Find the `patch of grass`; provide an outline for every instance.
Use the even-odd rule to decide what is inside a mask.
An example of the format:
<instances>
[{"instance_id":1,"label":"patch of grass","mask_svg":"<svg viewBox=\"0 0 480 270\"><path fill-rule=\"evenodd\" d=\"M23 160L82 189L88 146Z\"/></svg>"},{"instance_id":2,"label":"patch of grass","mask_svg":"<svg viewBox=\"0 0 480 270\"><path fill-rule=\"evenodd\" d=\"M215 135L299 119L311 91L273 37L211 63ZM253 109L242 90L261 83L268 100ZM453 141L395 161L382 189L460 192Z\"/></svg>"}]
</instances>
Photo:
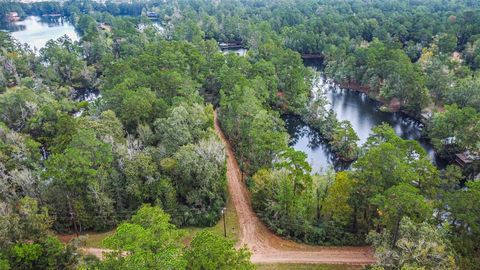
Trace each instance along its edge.
<instances>
[{"instance_id":1,"label":"patch of grass","mask_svg":"<svg viewBox=\"0 0 480 270\"><path fill-rule=\"evenodd\" d=\"M315 264L257 264L257 270L357 270L362 269L364 268L360 266L340 265L335 265Z\"/></svg>"},{"instance_id":2,"label":"patch of grass","mask_svg":"<svg viewBox=\"0 0 480 270\"><path fill-rule=\"evenodd\" d=\"M182 237L182 241L185 245L189 245L189 244L193 239L197 233L203 230L204 230L204 228L192 227L183 227L181 230L183 235Z\"/></svg>"},{"instance_id":3,"label":"patch of grass","mask_svg":"<svg viewBox=\"0 0 480 270\"><path fill-rule=\"evenodd\" d=\"M226 211L225 215L226 219L227 237L232 240L237 241L239 236L240 230L239 226L238 217L232 202L228 198L227 203ZM209 230L215 234L223 236L224 234L224 227L223 218L221 218L218 223L214 226L205 228L195 227L185 227L180 229L184 235L182 239L183 242L188 245L193 239L198 232L205 230ZM106 232L100 233L89 233L84 235L85 241L85 247L96 248L103 248L102 243L103 239L113 234L116 231L114 230Z\"/></svg>"},{"instance_id":4,"label":"patch of grass","mask_svg":"<svg viewBox=\"0 0 480 270\"><path fill-rule=\"evenodd\" d=\"M225 214L226 222L226 233L228 238L234 240L234 241L238 241L240 233L240 229L239 224L237 213L233 204L230 199L228 197L226 210ZM211 230L213 233L224 236L224 227L223 218L221 218L218 223L214 226L210 228L207 229Z\"/></svg>"},{"instance_id":5,"label":"patch of grass","mask_svg":"<svg viewBox=\"0 0 480 270\"><path fill-rule=\"evenodd\" d=\"M237 213L232 202L228 197L225 215L226 221L226 230L227 238L234 240L236 242L239 238L240 230ZM214 234L224 236L224 227L223 218L221 218L218 223L214 226L205 228L193 227L185 227L181 229L184 233L183 242L188 245L193 239L197 233L201 231L206 230L213 232Z\"/></svg>"},{"instance_id":6,"label":"patch of grass","mask_svg":"<svg viewBox=\"0 0 480 270\"><path fill-rule=\"evenodd\" d=\"M90 248L103 248L102 243L103 239L114 234L115 230L113 230L111 231L99 233L91 233L84 235L85 237L85 247Z\"/></svg>"},{"instance_id":7,"label":"patch of grass","mask_svg":"<svg viewBox=\"0 0 480 270\"><path fill-rule=\"evenodd\" d=\"M310 264L285 264L279 263L277 264L257 264L257 270L359 270L364 268L360 266L340 265ZM226 219L227 237L235 241L239 239L240 230L237 213L231 200L228 197L226 212ZM204 230L208 230L218 235L224 236L223 217L215 226L206 228L194 227L185 227L181 229L184 235L182 241L188 245L193 239L197 233ZM101 233L91 233L84 235L85 239L85 247L98 248L103 248L102 243L103 239L113 234L115 230Z\"/></svg>"}]
</instances>

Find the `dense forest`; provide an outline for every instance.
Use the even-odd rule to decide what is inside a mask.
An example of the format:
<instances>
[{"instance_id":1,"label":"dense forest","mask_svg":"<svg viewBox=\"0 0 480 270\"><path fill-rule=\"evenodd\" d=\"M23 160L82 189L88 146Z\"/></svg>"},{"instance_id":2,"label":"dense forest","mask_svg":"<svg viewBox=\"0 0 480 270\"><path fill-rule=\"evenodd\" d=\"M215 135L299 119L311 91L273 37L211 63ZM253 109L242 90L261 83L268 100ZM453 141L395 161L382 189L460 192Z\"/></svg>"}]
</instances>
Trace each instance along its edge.
<instances>
[{"instance_id":1,"label":"dense forest","mask_svg":"<svg viewBox=\"0 0 480 270\"><path fill-rule=\"evenodd\" d=\"M226 158L224 146L214 130L214 111L234 151L249 190L254 211L271 230L285 238L314 245L372 245L378 262L371 269L480 269L480 183L477 178L480 170L480 2L467 0L408 1L404 0L372 1L305 0L301 1L219 0L138 1L122 3L71 0L26 4L10 1L0 2L0 20L7 25L9 12L17 12L20 17L60 14L70 21L82 38L76 43L65 36L49 42L38 51L16 41L7 31L0 34L0 269L253 269L248 248L236 249L233 242L208 232L198 233L188 246L183 243L179 227L192 226L203 227L216 225L227 202ZM384 111L401 111L424 122L423 136L435 147L437 154L453 162L445 169L436 168L418 141L401 139L387 123L376 127L364 145L358 146L359 138L349 122L338 120L324 95L313 90L320 72L351 91L361 91L384 104ZM305 154L289 146L289 138L282 115L296 115L316 130L340 160L353 162L351 170L314 174ZM79 255L77 243L62 244L54 234L113 230L117 231L103 242L113 251L102 260ZM236 44L248 49L245 56L220 51L219 43ZM316 58L323 63L321 72L305 66L302 58ZM464 167L452 164L459 153L471 159ZM79 94L100 93L93 101L79 100ZM155 14L155 23L146 14Z\"/></svg>"}]
</instances>

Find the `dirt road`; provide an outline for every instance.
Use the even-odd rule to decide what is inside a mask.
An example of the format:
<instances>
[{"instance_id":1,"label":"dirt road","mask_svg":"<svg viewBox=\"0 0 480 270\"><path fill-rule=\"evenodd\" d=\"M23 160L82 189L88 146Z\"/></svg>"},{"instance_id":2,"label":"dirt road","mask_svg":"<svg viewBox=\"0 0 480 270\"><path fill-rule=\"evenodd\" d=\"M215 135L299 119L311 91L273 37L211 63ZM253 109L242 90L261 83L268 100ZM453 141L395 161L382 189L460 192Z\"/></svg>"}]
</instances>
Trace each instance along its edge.
<instances>
[{"instance_id":1,"label":"dirt road","mask_svg":"<svg viewBox=\"0 0 480 270\"><path fill-rule=\"evenodd\" d=\"M79 249L83 254L88 255L94 256L101 260L103 260L105 256L106 253L112 252L112 250L99 248L93 248L89 247L91 248L81 248Z\"/></svg>"},{"instance_id":2,"label":"dirt road","mask_svg":"<svg viewBox=\"0 0 480 270\"><path fill-rule=\"evenodd\" d=\"M251 206L249 193L241 178L239 167L230 144L223 133L220 127L215 112L215 130L220 137L224 144L227 157L227 171L228 189L232 201L238 216L239 224L241 230L239 238L238 247L246 245L252 252L252 262L257 263L299 263L363 265L374 263L373 251L368 247L330 247L310 246L283 239L270 231L260 220L254 212ZM81 252L103 258L103 252L108 252L109 250L97 248L83 248Z\"/></svg>"},{"instance_id":3,"label":"dirt road","mask_svg":"<svg viewBox=\"0 0 480 270\"><path fill-rule=\"evenodd\" d=\"M228 190L239 219L241 231L238 245L242 246L246 245L252 252L252 262L257 263L310 263L364 265L374 263L373 251L368 247L325 247L305 245L283 239L270 231L260 220L256 215L251 207L249 193L241 178L239 167L230 144L223 133L218 122L215 111L215 130L220 137L224 144L227 157L227 172Z\"/></svg>"}]
</instances>

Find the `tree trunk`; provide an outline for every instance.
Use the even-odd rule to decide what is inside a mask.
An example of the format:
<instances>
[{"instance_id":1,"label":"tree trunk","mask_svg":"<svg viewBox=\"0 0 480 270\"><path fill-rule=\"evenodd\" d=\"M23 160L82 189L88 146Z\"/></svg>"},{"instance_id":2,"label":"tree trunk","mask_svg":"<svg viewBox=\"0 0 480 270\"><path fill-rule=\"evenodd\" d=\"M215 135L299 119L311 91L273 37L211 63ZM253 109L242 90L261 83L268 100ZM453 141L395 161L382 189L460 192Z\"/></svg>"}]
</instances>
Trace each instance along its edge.
<instances>
[{"instance_id":1,"label":"tree trunk","mask_svg":"<svg viewBox=\"0 0 480 270\"><path fill-rule=\"evenodd\" d=\"M316 190L317 202L317 224L319 224L320 220L320 202L319 193L318 186Z\"/></svg>"},{"instance_id":2,"label":"tree trunk","mask_svg":"<svg viewBox=\"0 0 480 270\"><path fill-rule=\"evenodd\" d=\"M79 234L79 229L77 225L76 214L74 208L72 206L71 200L69 195L67 195L67 202L69 210L70 218L74 227L75 232L78 238Z\"/></svg>"},{"instance_id":3,"label":"tree trunk","mask_svg":"<svg viewBox=\"0 0 480 270\"><path fill-rule=\"evenodd\" d=\"M399 218L397 222L395 227L394 232L392 243L392 248L394 248L397 241L399 231L400 221L401 223L401 218Z\"/></svg>"}]
</instances>

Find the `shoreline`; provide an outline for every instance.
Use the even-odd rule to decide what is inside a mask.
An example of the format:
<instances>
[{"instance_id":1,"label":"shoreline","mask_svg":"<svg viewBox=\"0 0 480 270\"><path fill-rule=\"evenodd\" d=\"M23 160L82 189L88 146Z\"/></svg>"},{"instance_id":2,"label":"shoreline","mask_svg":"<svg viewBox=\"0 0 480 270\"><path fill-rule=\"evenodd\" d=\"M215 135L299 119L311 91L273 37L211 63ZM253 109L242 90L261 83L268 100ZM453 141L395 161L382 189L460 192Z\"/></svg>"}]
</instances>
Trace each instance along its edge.
<instances>
[{"instance_id":1,"label":"shoreline","mask_svg":"<svg viewBox=\"0 0 480 270\"><path fill-rule=\"evenodd\" d=\"M338 85L341 88L346 89L352 91L363 93L373 100L381 104L380 109L384 112L393 113L401 113L421 124L426 126L426 122L421 116L417 116L407 111L400 106L393 107L384 100L375 95L370 95L370 87L368 86L361 85L355 82L350 81L348 82L340 82L334 80L334 83ZM382 110L382 107L387 109L386 110Z\"/></svg>"}]
</instances>

